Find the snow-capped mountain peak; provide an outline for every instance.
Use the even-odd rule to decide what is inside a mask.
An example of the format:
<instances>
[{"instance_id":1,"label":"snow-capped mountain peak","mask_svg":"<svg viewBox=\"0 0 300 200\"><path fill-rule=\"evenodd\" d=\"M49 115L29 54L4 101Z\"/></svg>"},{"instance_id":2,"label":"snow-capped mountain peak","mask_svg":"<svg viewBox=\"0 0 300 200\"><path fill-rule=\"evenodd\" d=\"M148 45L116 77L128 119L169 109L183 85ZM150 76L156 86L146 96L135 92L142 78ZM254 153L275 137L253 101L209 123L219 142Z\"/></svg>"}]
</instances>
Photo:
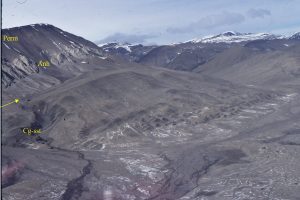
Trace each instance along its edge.
<instances>
[{"instance_id":1,"label":"snow-capped mountain peak","mask_svg":"<svg viewBox=\"0 0 300 200\"><path fill-rule=\"evenodd\" d=\"M235 43L248 41L259 40L264 40L281 39L284 37L283 36L266 33L241 33L233 31L228 31L221 34L210 36L208 36L198 39L191 40L190 42L197 43Z\"/></svg>"},{"instance_id":2,"label":"snow-capped mountain peak","mask_svg":"<svg viewBox=\"0 0 300 200\"><path fill-rule=\"evenodd\" d=\"M226 31L228 32L224 32L221 34L220 35L226 36L230 36L241 35L241 33L233 31Z\"/></svg>"},{"instance_id":3,"label":"snow-capped mountain peak","mask_svg":"<svg viewBox=\"0 0 300 200\"><path fill-rule=\"evenodd\" d=\"M294 33L289 39L293 39L300 40L300 32L296 32L298 33Z\"/></svg>"}]
</instances>

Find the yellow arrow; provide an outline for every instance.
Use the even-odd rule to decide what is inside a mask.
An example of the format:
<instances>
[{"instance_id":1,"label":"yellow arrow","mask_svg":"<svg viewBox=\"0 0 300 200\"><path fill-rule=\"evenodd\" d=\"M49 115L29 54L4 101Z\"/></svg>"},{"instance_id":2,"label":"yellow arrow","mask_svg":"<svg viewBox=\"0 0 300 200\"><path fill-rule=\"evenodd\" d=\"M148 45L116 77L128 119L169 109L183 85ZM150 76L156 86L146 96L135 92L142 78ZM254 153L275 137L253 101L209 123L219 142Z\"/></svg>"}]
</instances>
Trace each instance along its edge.
<instances>
[{"instance_id":1,"label":"yellow arrow","mask_svg":"<svg viewBox=\"0 0 300 200\"><path fill-rule=\"evenodd\" d=\"M11 104L16 103L16 104L19 103L20 100L16 98L14 101L8 103L1 106L0 108L2 108Z\"/></svg>"}]
</instances>

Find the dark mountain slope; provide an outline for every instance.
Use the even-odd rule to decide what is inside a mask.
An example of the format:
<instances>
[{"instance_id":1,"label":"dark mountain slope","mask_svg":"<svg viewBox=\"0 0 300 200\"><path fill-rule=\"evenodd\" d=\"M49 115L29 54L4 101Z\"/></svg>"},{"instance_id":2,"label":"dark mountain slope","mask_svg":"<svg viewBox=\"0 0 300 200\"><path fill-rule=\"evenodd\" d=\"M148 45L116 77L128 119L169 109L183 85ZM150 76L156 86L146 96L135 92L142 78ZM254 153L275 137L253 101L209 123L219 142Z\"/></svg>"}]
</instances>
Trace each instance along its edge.
<instances>
[{"instance_id":1,"label":"dark mountain slope","mask_svg":"<svg viewBox=\"0 0 300 200\"><path fill-rule=\"evenodd\" d=\"M108 44L103 44L99 45L104 51L110 54L116 55L121 57L125 59L130 61L137 62L145 55L149 53L152 49L156 48L157 46L154 45L146 46L140 44L136 45L126 44L128 43L123 44L115 43L106 43Z\"/></svg>"},{"instance_id":2,"label":"dark mountain slope","mask_svg":"<svg viewBox=\"0 0 300 200\"><path fill-rule=\"evenodd\" d=\"M218 55L209 63L200 66L194 70L201 73L241 84L247 84L256 85L258 84L266 86L276 86L290 84L299 79L300 61L300 44L298 41L286 40L276 40L272 41L255 41L248 43L244 46L229 49Z\"/></svg>"},{"instance_id":3,"label":"dark mountain slope","mask_svg":"<svg viewBox=\"0 0 300 200\"><path fill-rule=\"evenodd\" d=\"M135 68L125 68L118 70L111 70L86 72L63 83L37 94L23 96L17 114L13 112L6 113L3 117L10 122L4 126L5 135L3 139L4 143L12 145L26 145L28 137L24 136L25 141L20 140L18 128L20 125L19 116L28 116L22 123L25 127L34 124L43 127L44 135L53 140L53 144L66 148L72 148L74 143L83 144L91 138L98 138L90 146L97 146L101 149L101 144L109 142L112 138L106 136L112 134L116 141L126 139L137 139L122 134L118 131L122 126L125 130L128 123L136 132L143 133L147 140L154 137L151 132L160 127L184 122L185 115L196 110L202 113L203 108L207 106L205 113L199 118L197 123L217 117L222 117L218 114L223 106L240 110L239 106L235 107L234 103L248 103L254 100L263 101L269 99L273 93L262 94L263 91L257 91L241 87L237 87L227 82L191 74L140 66ZM6 92L12 92L11 88Z\"/></svg>"},{"instance_id":4,"label":"dark mountain slope","mask_svg":"<svg viewBox=\"0 0 300 200\"><path fill-rule=\"evenodd\" d=\"M26 26L7 29L2 29L2 36L18 37L18 41L10 41L2 40L3 55L2 56L2 83L4 86L8 86L19 79L38 72L45 73L60 80L64 79L73 75L86 68L91 68L87 66L81 67L79 65L91 63L104 64L109 62L105 60L106 54L101 49L94 44L82 38L66 32L51 25L43 24L35 24ZM44 67L39 67L37 66L40 61L48 61L51 66L46 71ZM66 69L61 65L69 65L77 62L78 65L72 69ZM56 73L58 66L60 72Z\"/></svg>"},{"instance_id":5,"label":"dark mountain slope","mask_svg":"<svg viewBox=\"0 0 300 200\"><path fill-rule=\"evenodd\" d=\"M188 43L176 44L172 45L160 46L151 50L149 53L140 58L139 63L146 65L150 65L185 71L190 71L194 69L194 68L207 62L211 59L217 54L227 49L231 45L225 44L196 44L189 42Z\"/></svg>"}]
</instances>

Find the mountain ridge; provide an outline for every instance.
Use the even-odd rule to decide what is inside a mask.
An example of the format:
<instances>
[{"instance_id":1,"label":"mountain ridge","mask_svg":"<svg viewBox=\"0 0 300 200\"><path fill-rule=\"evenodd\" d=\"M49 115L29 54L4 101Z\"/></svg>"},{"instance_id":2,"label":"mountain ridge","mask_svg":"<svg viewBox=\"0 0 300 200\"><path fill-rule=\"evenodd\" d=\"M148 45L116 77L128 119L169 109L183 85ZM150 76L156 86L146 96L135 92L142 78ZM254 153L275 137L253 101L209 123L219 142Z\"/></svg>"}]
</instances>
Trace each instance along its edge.
<instances>
[{"instance_id":1,"label":"mountain ridge","mask_svg":"<svg viewBox=\"0 0 300 200\"><path fill-rule=\"evenodd\" d=\"M16 27L2 30L3 35L18 37L18 41L14 42L6 41L2 40L1 43L3 45L2 64L3 62L2 72L3 78L1 82L5 87L9 86L14 82L20 79L27 77L28 75L45 71L54 70L61 65L69 65L75 63L88 63L91 58L98 62L107 63L109 59L107 54L103 50L93 43L83 38L64 31L50 24L33 24L20 27ZM77 71L84 70L81 66L80 68L72 70L64 69L59 70L64 71L66 76L71 76L77 73ZM45 67L39 67L38 65L39 61L48 62L50 66L49 70L45 70Z\"/></svg>"}]
</instances>

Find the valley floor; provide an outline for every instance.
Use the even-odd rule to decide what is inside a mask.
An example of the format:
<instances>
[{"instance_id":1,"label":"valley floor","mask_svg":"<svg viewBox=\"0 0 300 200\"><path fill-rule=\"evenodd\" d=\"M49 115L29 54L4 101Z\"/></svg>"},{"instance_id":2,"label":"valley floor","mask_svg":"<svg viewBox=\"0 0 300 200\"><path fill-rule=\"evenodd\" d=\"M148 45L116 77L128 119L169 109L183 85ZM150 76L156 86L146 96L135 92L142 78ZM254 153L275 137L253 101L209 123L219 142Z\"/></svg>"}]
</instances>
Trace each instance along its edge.
<instances>
[{"instance_id":1,"label":"valley floor","mask_svg":"<svg viewBox=\"0 0 300 200\"><path fill-rule=\"evenodd\" d=\"M237 113L224 118L215 119L191 127L183 122L176 125L176 130L168 129L154 134L160 134L161 140L108 145L99 150L72 151L59 148L49 145L39 149L29 149L9 147L3 147L3 156L14 160L8 168L26 168L22 170L23 181L14 183L14 179L3 188L3 199L26 199L30 200L37 199L61 199L65 200L72 199L155 199L159 200L168 199L221 199L225 200L260 199L299 199L300 183L299 159L300 147L299 135L300 131L300 116L299 89L267 101L259 102L242 109ZM190 118L197 117L191 113Z\"/></svg>"}]
</instances>

